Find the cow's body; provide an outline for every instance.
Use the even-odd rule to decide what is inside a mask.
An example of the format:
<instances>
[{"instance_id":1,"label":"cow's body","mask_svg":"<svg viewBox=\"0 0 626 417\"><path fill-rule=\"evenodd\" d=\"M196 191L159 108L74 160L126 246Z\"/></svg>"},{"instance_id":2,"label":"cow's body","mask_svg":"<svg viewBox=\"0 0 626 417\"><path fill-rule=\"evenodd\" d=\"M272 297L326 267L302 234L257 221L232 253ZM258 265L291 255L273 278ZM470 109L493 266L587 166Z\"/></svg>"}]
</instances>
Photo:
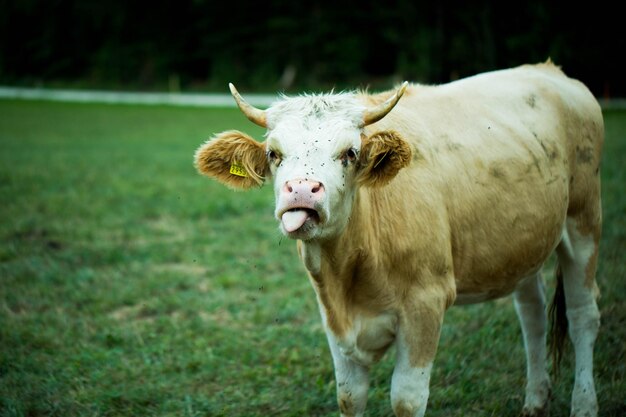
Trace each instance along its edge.
<instances>
[{"instance_id":1,"label":"cow's body","mask_svg":"<svg viewBox=\"0 0 626 417\"><path fill-rule=\"evenodd\" d=\"M597 237L600 212L598 174L603 131L600 109L591 95L578 83L564 77L559 70L551 66L529 66L513 70L496 72L437 87L410 87L393 111L377 124L370 126L370 130L394 130L414 147L413 163L399 172L391 185L383 188L361 188L359 201L354 208L372 211L370 216L356 221L355 228L346 230L346 245L362 251L368 248L370 257L414 263L411 272L429 265L437 250L434 268L445 268L454 274L456 302L481 301L510 294L521 278L535 274L560 241L567 214L581 222L586 235L592 222ZM368 242L360 247L353 243L362 232ZM377 242L382 242L389 247L376 248ZM372 229L384 223L384 228Z\"/></svg>"},{"instance_id":2,"label":"cow's body","mask_svg":"<svg viewBox=\"0 0 626 417\"><path fill-rule=\"evenodd\" d=\"M316 292L336 370L339 404L343 415L362 415L367 397L367 370L394 342L397 348L397 361L392 382L392 404L398 416L422 416L425 412L430 374L445 310L451 305L484 301L514 293L527 349L528 381L524 413L537 416L547 409L549 382L546 365L544 298L539 274L543 263L556 248L563 273L570 331L577 357L577 377L572 400L572 415L593 417L597 412L592 371L592 349L600 317L595 302L595 268L601 223L599 166L603 132L602 115L595 99L582 84L568 78L556 67L548 63L485 74L437 87L410 85L397 105L383 119L359 128L363 143L358 161L344 153L327 160L310 160L306 173L298 168L307 162L310 152L286 150L284 158L270 157L270 166L263 170L248 163L248 170L272 176L276 179L277 215L286 234L299 239L299 251ZM328 129L324 123L306 122L296 127L286 115L290 98L267 111L268 138L266 152L284 153L286 132L298 133L317 153L326 150L313 144L316 132ZM318 173L327 163L342 158L342 186ZM221 179L221 175L201 166L215 151L210 142L197 154L199 170ZM362 94L350 98L365 107L381 103L390 93L373 96ZM396 144L375 154L366 144L383 141ZM306 191L306 211L293 209ZM332 214L343 210L347 216L336 226ZM332 205L335 188L343 203ZM374 160L365 170L367 151ZM309 187L293 185L294 178ZM329 200L331 209L321 207Z\"/></svg>"}]
</instances>

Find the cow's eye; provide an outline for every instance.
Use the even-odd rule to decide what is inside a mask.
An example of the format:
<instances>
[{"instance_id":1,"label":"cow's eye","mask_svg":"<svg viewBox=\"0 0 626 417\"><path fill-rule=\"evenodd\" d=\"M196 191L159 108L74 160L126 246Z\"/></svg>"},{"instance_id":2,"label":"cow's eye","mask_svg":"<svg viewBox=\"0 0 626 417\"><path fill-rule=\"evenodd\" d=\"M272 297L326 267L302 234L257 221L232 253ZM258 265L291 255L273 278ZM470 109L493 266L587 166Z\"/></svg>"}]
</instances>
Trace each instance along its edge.
<instances>
[{"instance_id":1,"label":"cow's eye","mask_svg":"<svg viewBox=\"0 0 626 417\"><path fill-rule=\"evenodd\" d=\"M346 166L350 163L352 163L356 160L357 156L357 150L353 148L348 148L342 155L341 160L343 165Z\"/></svg>"},{"instance_id":2,"label":"cow's eye","mask_svg":"<svg viewBox=\"0 0 626 417\"><path fill-rule=\"evenodd\" d=\"M270 163L275 163L279 162L280 158L280 155L275 150L271 149L267 151L267 158Z\"/></svg>"}]
</instances>

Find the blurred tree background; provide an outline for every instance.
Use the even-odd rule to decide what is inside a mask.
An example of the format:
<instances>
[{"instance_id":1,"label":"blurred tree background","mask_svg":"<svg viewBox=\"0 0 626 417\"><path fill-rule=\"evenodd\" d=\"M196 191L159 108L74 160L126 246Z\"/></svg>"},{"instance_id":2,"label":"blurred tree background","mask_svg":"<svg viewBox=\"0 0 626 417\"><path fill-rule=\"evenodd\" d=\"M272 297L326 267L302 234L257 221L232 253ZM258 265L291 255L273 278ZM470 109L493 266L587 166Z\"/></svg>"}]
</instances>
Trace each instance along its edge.
<instances>
[{"instance_id":1,"label":"blurred tree background","mask_svg":"<svg viewBox=\"0 0 626 417\"><path fill-rule=\"evenodd\" d=\"M543 61L550 57L570 75L584 81L598 97L625 97L626 93L621 55L626 51L622 26L624 19L614 2L572 3L529 0L524 2L391 0L385 2L372 0L323 2L314 0L303 2L290 0L238 1L187 0L142 2L123 0L0 0L0 84L7 85L139 90L197 91L227 91L226 82L233 81L244 91L271 92L363 87L384 88L404 79L428 83L441 83L483 71Z\"/></svg>"}]
</instances>

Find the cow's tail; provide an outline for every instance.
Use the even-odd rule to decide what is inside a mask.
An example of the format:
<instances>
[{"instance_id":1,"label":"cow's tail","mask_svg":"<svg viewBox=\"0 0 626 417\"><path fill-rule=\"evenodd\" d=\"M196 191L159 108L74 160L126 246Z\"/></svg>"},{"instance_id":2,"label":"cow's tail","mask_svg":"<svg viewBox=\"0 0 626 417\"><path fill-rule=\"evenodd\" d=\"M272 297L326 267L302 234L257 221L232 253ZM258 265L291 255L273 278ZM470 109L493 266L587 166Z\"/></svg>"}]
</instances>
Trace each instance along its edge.
<instances>
[{"instance_id":1,"label":"cow's tail","mask_svg":"<svg viewBox=\"0 0 626 417\"><path fill-rule=\"evenodd\" d=\"M549 344L549 350L552 361L552 371L556 379L559 374L559 370L568 331L568 322L566 314L566 306L564 289L563 284L563 275L560 265L557 264L555 272L556 287L553 300L549 308L550 331Z\"/></svg>"}]
</instances>

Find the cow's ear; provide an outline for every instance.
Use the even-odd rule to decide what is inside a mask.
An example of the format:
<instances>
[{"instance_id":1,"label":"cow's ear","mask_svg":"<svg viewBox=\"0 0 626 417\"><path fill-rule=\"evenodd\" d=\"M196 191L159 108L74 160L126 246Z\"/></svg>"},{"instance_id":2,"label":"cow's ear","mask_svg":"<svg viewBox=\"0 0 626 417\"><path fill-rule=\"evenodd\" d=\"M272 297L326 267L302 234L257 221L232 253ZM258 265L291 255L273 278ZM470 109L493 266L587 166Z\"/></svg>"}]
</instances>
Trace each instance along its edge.
<instances>
[{"instance_id":1,"label":"cow's ear","mask_svg":"<svg viewBox=\"0 0 626 417\"><path fill-rule=\"evenodd\" d=\"M410 163L412 156L412 151L410 146L396 131L382 131L374 134L368 137L363 136L359 160L359 171L357 179L360 184L370 186L381 186L386 184L394 178L401 169Z\"/></svg>"},{"instance_id":2,"label":"cow's ear","mask_svg":"<svg viewBox=\"0 0 626 417\"><path fill-rule=\"evenodd\" d=\"M237 131L227 131L218 134L199 147L195 154L195 166L200 173L215 179L228 186L235 189L246 190L263 184L265 175L269 168L265 152L265 146L244 133Z\"/></svg>"}]
</instances>

